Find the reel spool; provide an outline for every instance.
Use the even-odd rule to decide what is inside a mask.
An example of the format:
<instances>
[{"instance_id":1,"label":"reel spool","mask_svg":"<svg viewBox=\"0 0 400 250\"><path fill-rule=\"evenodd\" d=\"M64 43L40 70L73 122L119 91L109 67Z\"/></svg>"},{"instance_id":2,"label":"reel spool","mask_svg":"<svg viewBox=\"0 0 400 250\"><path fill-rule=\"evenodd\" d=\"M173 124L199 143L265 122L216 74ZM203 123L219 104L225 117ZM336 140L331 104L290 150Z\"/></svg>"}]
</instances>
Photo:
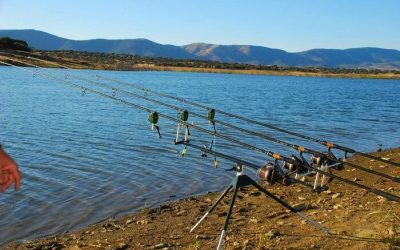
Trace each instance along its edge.
<instances>
[{"instance_id":1,"label":"reel spool","mask_svg":"<svg viewBox=\"0 0 400 250\"><path fill-rule=\"evenodd\" d=\"M289 180L284 171L285 170L280 169L279 165L268 162L268 163L259 169L258 168L257 174L261 180L263 180L272 185L275 181L281 181L282 185L287 185L289 184Z\"/></svg>"}]
</instances>

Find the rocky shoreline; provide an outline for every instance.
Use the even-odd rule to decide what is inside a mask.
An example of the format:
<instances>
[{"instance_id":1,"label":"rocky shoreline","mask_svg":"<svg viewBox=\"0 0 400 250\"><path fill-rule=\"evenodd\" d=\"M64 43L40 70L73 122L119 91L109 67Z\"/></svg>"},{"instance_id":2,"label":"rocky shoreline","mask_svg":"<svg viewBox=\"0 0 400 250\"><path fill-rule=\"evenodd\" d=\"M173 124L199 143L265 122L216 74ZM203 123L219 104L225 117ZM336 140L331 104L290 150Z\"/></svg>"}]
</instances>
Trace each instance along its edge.
<instances>
[{"instance_id":1,"label":"rocky shoreline","mask_svg":"<svg viewBox=\"0 0 400 250\"><path fill-rule=\"evenodd\" d=\"M270 191L291 204L313 219L321 223L332 231L333 235L325 235L303 220L253 188L244 188L240 190L227 233L224 249L393 249L400 249L400 204L334 180L329 185L329 189L321 193L310 192L308 188L298 185L284 186L277 184L272 186L262 184ZM193 233L189 233L190 228L208 209L220 194L216 192L201 196L187 198L151 209L147 208L135 214L116 219L112 219L71 232L20 243L15 242L3 247L5 249L163 249L212 249L216 248L230 199L230 194ZM351 180L395 194L400 196L400 185L348 167L344 170L335 172L339 175ZM348 161L379 171L396 176L400 176L400 168L398 168L359 156L354 156ZM400 163L400 148L378 152L373 155L389 158Z\"/></svg>"}]
</instances>

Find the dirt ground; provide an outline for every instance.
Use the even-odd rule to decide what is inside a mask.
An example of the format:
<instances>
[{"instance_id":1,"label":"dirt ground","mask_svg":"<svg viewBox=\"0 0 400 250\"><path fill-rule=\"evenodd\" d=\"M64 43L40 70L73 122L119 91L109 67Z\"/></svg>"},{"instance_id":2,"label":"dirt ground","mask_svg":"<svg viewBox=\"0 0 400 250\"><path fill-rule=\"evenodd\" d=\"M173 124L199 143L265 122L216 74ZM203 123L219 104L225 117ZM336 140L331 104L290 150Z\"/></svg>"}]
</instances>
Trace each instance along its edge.
<instances>
[{"instance_id":1,"label":"dirt ground","mask_svg":"<svg viewBox=\"0 0 400 250\"><path fill-rule=\"evenodd\" d=\"M300 209L308 216L321 223L332 231L332 235L326 235L274 201L252 188L243 188L239 191L231 222L228 229L224 249L393 249L400 249L400 205L360 189L338 181L334 179L329 185L329 190L320 193L310 192L309 188L298 185L283 186L279 184L272 185L262 184L268 190ZM211 193L203 196L187 198L152 209L146 208L135 214L121 218L108 220L76 231L27 242L10 244L4 249L166 249L216 249L231 195L227 196L217 208L193 233L189 233L190 229L220 195L219 193ZM400 196L400 184L371 175L361 171L347 167L343 170L334 172L342 177L395 194ZM396 176L400 176L400 168L359 156L353 156L349 161L372 169ZM400 162L400 148L373 154L393 161Z\"/></svg>"}]
</instances>

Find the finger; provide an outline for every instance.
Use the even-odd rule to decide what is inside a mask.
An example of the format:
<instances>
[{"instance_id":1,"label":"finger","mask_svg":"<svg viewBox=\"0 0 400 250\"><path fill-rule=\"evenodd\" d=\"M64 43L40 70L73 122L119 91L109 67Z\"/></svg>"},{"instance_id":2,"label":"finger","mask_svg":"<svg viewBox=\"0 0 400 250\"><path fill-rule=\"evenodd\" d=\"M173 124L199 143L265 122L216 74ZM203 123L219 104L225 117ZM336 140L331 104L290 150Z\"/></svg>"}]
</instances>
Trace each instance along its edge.
<instances>
[{"instance_id":1,"label":"finger","mask_svg":"<svg viewBox=\"0 0 400 250\"><path fill-rule=\"evenodd\" d=\"M7 190L8 187L13 183L13 179L9 178L11 179L8 179L8 181L2 185L1 191L4 192L6 190Z\"/></svg>"},{"instance_id":2,"label":"finger","mask_svg":"<svg viewBox=\"0 0 400 250\"><path fill-rule=\"evenodd\" d=\"M15 191L18 191L20 188L20 182L21 178L18 170L17 168L12 172L12 176L15 182L15 188L14 186Z\"/></svg>"}]
</instances>

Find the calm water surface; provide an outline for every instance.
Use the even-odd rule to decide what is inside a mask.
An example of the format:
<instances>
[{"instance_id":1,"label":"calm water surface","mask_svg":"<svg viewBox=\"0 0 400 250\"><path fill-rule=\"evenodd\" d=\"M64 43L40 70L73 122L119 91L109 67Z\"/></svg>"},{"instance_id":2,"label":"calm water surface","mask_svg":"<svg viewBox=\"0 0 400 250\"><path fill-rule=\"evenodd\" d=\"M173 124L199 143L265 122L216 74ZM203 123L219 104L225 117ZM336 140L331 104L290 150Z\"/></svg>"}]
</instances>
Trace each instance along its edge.
<instances>
[{"instance_id":1,"label":"calm water surface","mask_svg":"<svg viewBox=\"0 0 400 250\"><path fill-rule=\"evenodd\" d=\"M0 67L0 140L3 145L17 161L23 174L23 184L21 192L15 193L10 190L0 195L0 245L15 240L31 239L40 236L74 229L115 216L120 216L148 206L154 206L160 203L210 191L220 190L225 187L233 174L223 171L233 163L220 160L220 168L214 170L211 158L201 158L199 152L189 148L187 156L181 159L177 152L183 148L171 144L177 125L161 119L159 123L164 138L160 140L150 129L146 114L131 107L90 94L82 96L79 90L12 68ZM378 143L386 147L398 147L400 143L400 81L388 80L342 79L238 75L195 73L145 72L75 71L70 73L96 80L95 73L121 80L137 83L150 88L189 99L305 134L334 141L364 151L375 150ZM260 165L267 160L263 155L247 151L217 138L217 150L240 156ZM218 131L260 147L286 154L290 152L286 148L220 127ZM236 125L259 131L278 138L319 149L319 145L301 141L276 132L238 121ZM192 130L192 138L198 143L210 143L211 137ZM63 79L66 71L53 69L45 71ZM125 99L156 109L154 105L129 97ZM157 107L158 111L176 117L175 111ZM190 118L190 120L206 128L210 128L206 122ZM231 118L217 115L217 119L233 122ZM189 108L194 111L206 114L204 110ZM135 90L113 84L127 90ZM126 98L118 93L117 97ZM171 104L180 104L169 100Z\"/></svg>"}]
</instances>

